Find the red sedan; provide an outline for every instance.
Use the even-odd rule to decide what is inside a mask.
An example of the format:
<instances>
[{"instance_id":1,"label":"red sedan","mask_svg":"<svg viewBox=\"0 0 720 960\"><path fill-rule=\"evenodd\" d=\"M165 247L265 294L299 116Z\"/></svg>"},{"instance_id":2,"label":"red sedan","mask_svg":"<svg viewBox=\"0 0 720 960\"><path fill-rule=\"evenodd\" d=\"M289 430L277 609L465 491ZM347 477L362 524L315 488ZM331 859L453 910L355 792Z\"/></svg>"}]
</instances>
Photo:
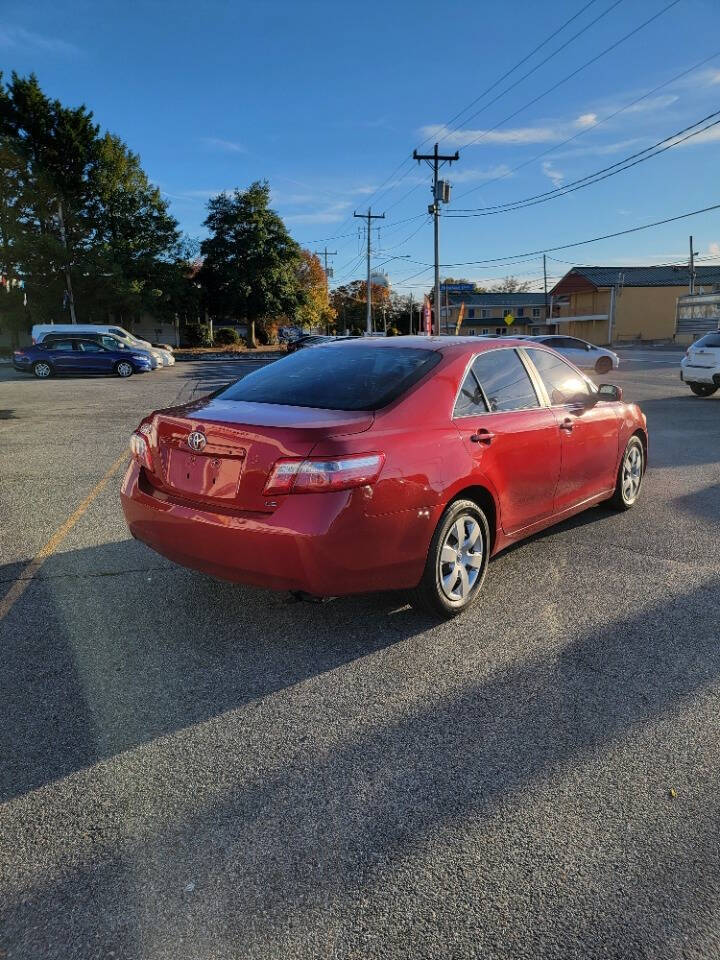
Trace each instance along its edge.
<instances>
[{"instance_id":1,"label":"red sedan","mask_svg":"<svg viewBox=\"0 0 720 960\"><path fill-rule=\"evenodd\" d=\"M461 613L474 601L481 589L489 558L512 543L605 500L621 510L630 508L639 496L647 459L647 420L637 405L624 403L620 387L594 384L555 351L527 341L407 337L346 341L299 352L263 368L198 402L154 413L143 420L131 441L132 459L122 485L122 506L132 534L173 561L229 580L320 597L389 589L407 589L413 602L445 617Z\"/></svg>"}]
</instances>

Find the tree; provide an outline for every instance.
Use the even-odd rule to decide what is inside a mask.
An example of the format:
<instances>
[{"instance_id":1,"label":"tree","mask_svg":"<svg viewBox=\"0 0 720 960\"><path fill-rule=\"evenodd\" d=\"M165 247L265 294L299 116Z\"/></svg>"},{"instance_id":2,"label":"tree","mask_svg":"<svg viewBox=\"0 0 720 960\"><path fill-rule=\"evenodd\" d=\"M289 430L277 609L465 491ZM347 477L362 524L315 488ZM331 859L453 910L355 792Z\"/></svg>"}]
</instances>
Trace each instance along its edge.
<instances>
[{"instance_id":1,"label":"tree","mask_svg":"<svg viewBox=\"0 0 720 960\"><path fill-rule=\"evenodd\" d=\"M531 284L529 281L519 281L515 276L506 276L503 280L495 284L490 288L490 292L501 293L513 293L526 292L530 290Z\"/></svg>"},{"instance_id":2,"label":"tree","mask_svg":"<svg viewBox=\"0 0 720 960\"><path fill-rule=\"evenodd\" d=\"M44 95L34 74L25 79L14 74L5 86L0 73L0 221L0 242L5 244L3 258L24 281L29 313L34 321L58 319L65 308L73 319L102 320L111 315L132 317L147 309L155 311L159 301L167 300L169 280L177 280L178 228L157 188L151 185L137 158L116 135L101 132L86 107L68 108Z\"/></svg>"},{"instance_id":3,"label":"tree","mask_svg":"<svg viewBox=\"0 0 720 960\"><path fill-rule=\"evenodd\" d=\"M271 320L280 316L294 317L306 300L299 278L300 248L288 233L281 218L269 208L269 186L267 182L256 181L245 192L235 189L232 194L222 193L210 199L205 225L211 235L202 244L203 264L199 274L209 311L215 319L225 322L244 317L249 325L249 346L255 347L255 324L268 325Z\"/></svg>"},{"instance_id":4,"label":"tree","mask_svg":"<svg viewBox=\"0 0 720 960\"><path fill-rule=\"evenodd\" d=\"M335 288L330 295L330 301L337 316L339 325L342 330L347 329L359 332L364 332L366 328L367 282L363 280L358 280ZM387 287L377 284L371 284L371 290L374 325L378 328L378 318L382 316L383 309L387 310L390 303L390 295Z\"/></svg>"},{"instance_id":5,"label":"tree","mask_svg":"<svg viewBox=\"0 0 720 960\"><path fill-rule=\"evenodd\" d=\"M304 249L300 253L301 258L298 267L299 285L305 296L305 301L297 310L295 316L296 323L305 328L326 328L334 324L337 314L330 302L326 275L319 259L316 255Z\"/></svg>"}]
</instances>

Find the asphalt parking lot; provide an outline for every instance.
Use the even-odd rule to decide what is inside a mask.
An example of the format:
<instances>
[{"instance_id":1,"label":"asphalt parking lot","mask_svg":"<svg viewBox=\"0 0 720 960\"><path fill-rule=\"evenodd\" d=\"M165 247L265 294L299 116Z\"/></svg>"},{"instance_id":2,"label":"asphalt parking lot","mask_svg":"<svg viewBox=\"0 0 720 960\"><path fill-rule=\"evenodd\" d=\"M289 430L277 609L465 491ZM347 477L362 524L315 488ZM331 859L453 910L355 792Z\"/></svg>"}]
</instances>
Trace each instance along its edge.
<instances>
[{"instance_id":1,"label":"asphalt parking lot","mask_svg":"<svg viewBox=\"0 0 720 960\"><path fill-rule=\"evenodd\" d=\"M643 405L650 423L650 466L641 502L626 515L597 508L500 555L490 566L482 601L463 619L435 626L389 593L311 605L180 569L127 537L117 491L129 435L143 414L212 388L252 367L251 362L191 363L133 378L37 380L0 369L0 957L207 960L219 958L715 958L720 954L720 396L697 399L678 380L678 358L668 353L626 351L620 371L607 376Z\"/></svg>"}]
</instances>

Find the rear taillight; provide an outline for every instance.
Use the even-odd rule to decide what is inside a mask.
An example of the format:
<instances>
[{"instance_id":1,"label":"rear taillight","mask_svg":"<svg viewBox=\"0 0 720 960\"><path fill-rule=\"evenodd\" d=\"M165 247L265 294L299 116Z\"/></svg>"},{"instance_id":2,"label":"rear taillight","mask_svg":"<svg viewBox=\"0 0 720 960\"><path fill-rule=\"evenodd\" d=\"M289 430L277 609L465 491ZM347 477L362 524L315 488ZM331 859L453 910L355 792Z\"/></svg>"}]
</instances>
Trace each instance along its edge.
<instances>
[{"instance_id":1,"label":"rear taillight","mask_svg":"<svg viewBox=\"0 0 720 960\"><path fill-rule=\"evenodd\" d=\"M141 465L152 471L152 463L146 438L137 432L135 432L131 435L130 446L132 457Z\"/></svg>"},{"instance_id":2,"label":"rear taillight","mask_svg":"<svg viewBox=\"0 0 720 960\"><path fill-rule=\"evenodd\" d=\"M385 460L384 454L377 453L373 454L354 455L335 459L286 459L277 461L272 470L264 490L264 494L306 493L338 491L373 483L377 480Z\"/></svg>"},{"instance_id":3,"label":"rear taillight","mask_svg":"<svg viewBox=\"0 0 720 960\"><path fill-rule=\"evenodd\" d=\"M14 350L13 353L15 357L26 357L25 351L21 350Z\"/></svg>"}]
</instances>

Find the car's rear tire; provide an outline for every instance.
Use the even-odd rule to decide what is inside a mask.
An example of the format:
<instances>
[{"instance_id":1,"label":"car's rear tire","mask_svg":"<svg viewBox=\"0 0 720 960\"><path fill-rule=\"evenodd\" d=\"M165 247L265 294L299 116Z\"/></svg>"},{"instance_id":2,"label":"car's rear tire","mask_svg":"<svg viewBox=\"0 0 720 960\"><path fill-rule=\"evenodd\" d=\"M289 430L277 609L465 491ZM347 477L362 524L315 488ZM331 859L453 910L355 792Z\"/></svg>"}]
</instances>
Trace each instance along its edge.
<instances>
[{"instance_id":1,"label":"car's rear tire","mask_svg":"<svg viewBox=\"0 0 720 960\"><path fill-rule=\"evenodd\" d=\"M115 373L122 378L126 378L132 375L134 371L131 362L124 360L120 360L115 367Z\"/></svg>"},{"instance_id":2,"label":"car's rear tire","mask_svg":"<svg viewBox=\"0 0 720 960\"><path fill-rule=\"evenodd\" d=\"M689 383L688 385L695 396L703 397L708 397L714 394L719 388L713 384Z\"/></svg>"},{"instance_id":3,"label":"car's rear tire","mask_svg":"<svg viewBox=\"0 0 720 960\"><path fill-rule=\"evenodd\" d=\"M615 491L610 502L615 509L624 511L630 509L637 501L640 495L645 469L645 450L641 440L638 436L634 436L629 439L622 457L618 473Z\"/></svg>"},{"instance_id":4,"label":"car's rear tire","mask_svg":"<svg viewBox=\"0 0 720 960\"><path fill-rule=\"evenodd\" d=\"M485 576L489 557L490 543L489 525L486 516L474 501L462 499L449 504L438 523L432 538L423 575L418 586L411 591L409 599L412 605L435 617L451 618L465 612L479 595Z\"/></svg>"},{"instance_id":5,"label":"car's rear tire","mask_svg":"<svg viewBox=\"0 0 720 960\"><path fill-rule=\"evenodd\" d=\"M596 372L600 374L605 374L609 372L612 368L612 361L609 357L603 356L597 360L595 367Z\"/></svg>"},{"instance_id":6,"label":"car's rear tire","mask_svg":"<svg viewBox=\"0 0 720 960\"><path fill-rule=\"evenodd\" d=\"M32 366L32 371L35 377L42 379L46 379L53 375L53 369L51 365L45 361L36 361Z\"/></svg>"}]
</instances>

